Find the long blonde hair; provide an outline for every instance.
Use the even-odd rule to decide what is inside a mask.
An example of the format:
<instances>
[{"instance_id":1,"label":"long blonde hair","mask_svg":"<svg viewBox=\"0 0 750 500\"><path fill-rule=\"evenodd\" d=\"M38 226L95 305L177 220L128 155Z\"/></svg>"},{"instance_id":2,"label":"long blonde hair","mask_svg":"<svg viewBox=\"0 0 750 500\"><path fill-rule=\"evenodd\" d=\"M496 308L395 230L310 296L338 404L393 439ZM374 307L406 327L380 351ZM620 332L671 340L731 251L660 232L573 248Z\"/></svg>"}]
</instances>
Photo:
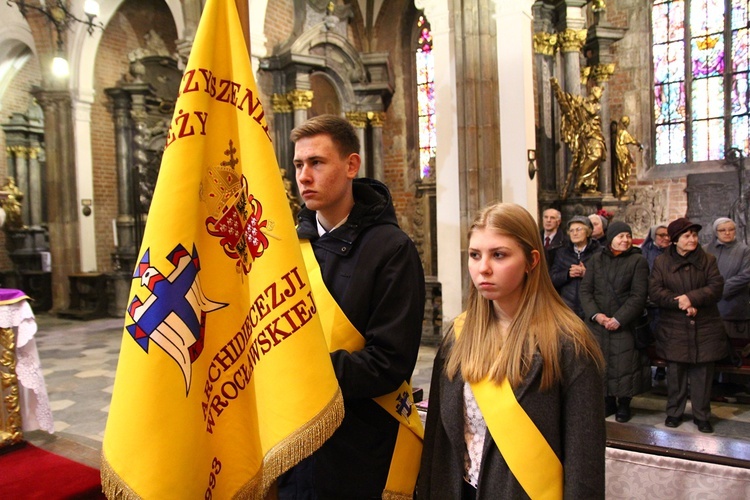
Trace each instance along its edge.
<instances>
[{"instance_id":1,"label":"long blonde hair","mask_svg":"<svg viewBox=\"0 0 750 500\"><path fill-rule=\"evenodd\" d=\"M561 379L560 348L561 337L569 339L576 351L592 358L601 371L604 365L603 357L597 343L585 325L561 299L551 282L539 231L533 217L521 206L509 203L495 203L479 212L468 231L469 239L475 230L489 229L514 239L522 249L530 268L525 281L517 313L510 323L504 343L492 301L485 299L472 284L469 294L465 321L461 335L457 338L450 332L447 341L454 341L448 353L445 368L446 375L451 379L459 372L466 382L478 382L487 377L498 383L507 377L513 388L518 387L530 369L534 354L539 351L543 360L541 390L547 389ZM537 265L532 267L532 250L538 251L540 257Z\"/></svg>"}]
</instances>

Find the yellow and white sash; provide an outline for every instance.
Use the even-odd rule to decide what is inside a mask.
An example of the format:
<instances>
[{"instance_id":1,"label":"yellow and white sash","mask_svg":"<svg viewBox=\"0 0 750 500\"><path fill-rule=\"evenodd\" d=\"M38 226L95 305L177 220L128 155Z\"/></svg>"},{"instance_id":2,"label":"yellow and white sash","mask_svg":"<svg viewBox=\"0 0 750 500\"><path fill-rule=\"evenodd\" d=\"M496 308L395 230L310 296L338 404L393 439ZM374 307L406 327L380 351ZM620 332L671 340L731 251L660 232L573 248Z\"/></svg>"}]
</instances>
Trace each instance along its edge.
<instances>
[{"instance_id":1,"label":"yellow and white sash","mask_svg":"<svg viewBox=\"0 0 750 500\"><path fill-rule=\"evenodd\" d=\"M561 499L563 495L563 468L561 462L537 427L518 402L506 377L500 385L486 378L480 382L469 384L492 437L514 476L531 499ZM454 319L454 331L457 338L460 334L464 324L466 312Z\"/></svg>"},{"instance_id":2,"label":"yellow and white sash","mask_svg":"<svg viewBox=\"0 0 750 500\"><path fill-rule=\"evenodd\" d=\"M385 489L381 498L388 500L393 499L412 499L420 466L424 430L413 400L412 389L409 382L404 381L395 392L372 399L400 423L394 452L392 457ZM323 281L320 268L309 240L301 240L301 247L319 316L323 325L323 329L330 352L342 349L351 352L363 349L365 345L365 339L347 317L328 290Z\"/></svg>"}]
</instances>

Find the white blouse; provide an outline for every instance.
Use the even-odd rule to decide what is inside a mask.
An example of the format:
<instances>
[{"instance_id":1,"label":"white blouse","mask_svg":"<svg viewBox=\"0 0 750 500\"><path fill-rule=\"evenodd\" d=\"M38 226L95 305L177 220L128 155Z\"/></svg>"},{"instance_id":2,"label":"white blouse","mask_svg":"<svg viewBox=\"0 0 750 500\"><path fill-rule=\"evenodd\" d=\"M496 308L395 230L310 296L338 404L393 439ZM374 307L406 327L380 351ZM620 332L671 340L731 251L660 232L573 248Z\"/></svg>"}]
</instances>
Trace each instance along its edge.
<instances>
[{"instance_id":1,"label":"white blouse","mask_svg":"<svg viewBox=\"0 0 750 500\"><path fill-rule=\"evenodd\" d=\"M474 396L469 383L465 383L463 391L464 407L464 437L466 445L466 451L464 456L465 472L464 479L474 487L477 488L482 458L482 454L487 427L483 417Z\"/></svg>"}]
</instances>

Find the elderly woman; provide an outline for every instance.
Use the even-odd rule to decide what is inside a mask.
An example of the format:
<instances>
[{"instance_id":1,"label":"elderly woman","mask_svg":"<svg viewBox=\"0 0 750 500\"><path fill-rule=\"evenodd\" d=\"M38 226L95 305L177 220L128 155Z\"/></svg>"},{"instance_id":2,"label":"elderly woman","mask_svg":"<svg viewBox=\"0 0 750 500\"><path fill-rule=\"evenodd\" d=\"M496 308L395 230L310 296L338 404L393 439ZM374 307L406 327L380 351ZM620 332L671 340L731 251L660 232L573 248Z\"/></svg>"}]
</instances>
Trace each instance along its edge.
<instances>
[{"instance_id":1,"label":"elderly woman","mask_svg":"<svg viewBox=\"0 0 750 500\"><path fill-rule=\"evenodd\" d=\"M608 416L615 412L617 422L627 422L631 417L630 404L632 397L649 389L651 380L650 368L646 354L635 347L634 326L642 316L646 304L649 272L648 265L639 248L633 246L631 228L623 222L615 221L610 224L606 233L607 246L588 261L587 270L580 287L580 299L586 321L602 349L606 363L605 386L605 412Z\"/></svg>"},{"instance_id":2,"label":"elderly woman","mask_svg":"<svg viewBox=\"0 0 750 500\"><path fill-rule=\"evenodd\" d=\"M715 257L705 252L697 241L701 226L684 217L669 223L668 230L672 246L656 259L649 281L649 297L660 309L660 324L656 334L656 354L668 361L667 382L668 395L665 425L674 428L681 424L689 392L693 411L693 420L700 432L711 433L713 428L710 422L710 401L715 361L722 359L728 354L728 343L717 305L722 296L724 280L719 271Z\"/></svg>"},{"instance_id":3,"label":"elderly woman","mask_svg":"<svg viewBox=\"0 0 750 500\"><path fill-rule=\"evenodd\" d=\"M718 306L726 331L730 338L750 341L750 276L750 248L736 239L736 225L730 218L719 218L713 224L714 240L706 246L705 250L716 257L719 270L725 281L722 298Z\"/></svg>"},{"instance_id":4,"label":"elderly woman","mask_svg":"<svg viewBox=\"0 0 750 500\"><path fill-rule=\"evenodd\" d=\"M567 223L568 233L568 240L565 245L557 250L555 260L550 271L552 282L562 299L579 317L583 319L583 310L580 303L579 292L580 284L586 272L585 262L601 249L599 242L591 239L592 227L590 220L584 216L575 216Z\"/></svg>"}]
</instances>

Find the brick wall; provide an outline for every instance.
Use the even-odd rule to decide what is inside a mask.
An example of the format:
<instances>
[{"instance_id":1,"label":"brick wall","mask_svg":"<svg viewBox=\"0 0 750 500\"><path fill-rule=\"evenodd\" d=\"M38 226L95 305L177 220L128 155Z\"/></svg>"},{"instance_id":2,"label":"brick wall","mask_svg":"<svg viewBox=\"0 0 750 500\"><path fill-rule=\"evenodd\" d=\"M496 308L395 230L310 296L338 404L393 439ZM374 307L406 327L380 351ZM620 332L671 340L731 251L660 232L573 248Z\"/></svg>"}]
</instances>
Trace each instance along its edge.
<instances>
[{"instance_id":1,"label":"brick wall","mask_svg":"<svg viewBox=\"0 0 750 500\"><path fill-rule=\"evenodd\" d=\"M175 51L176 29L170 12L164 3L147 0L128 0L120 8L109 23L102 37L96 57L95 72L95 101L92 107L91 139L93 162L94 207L96 235L97 266L100 273L113 270L111 257L114 250L113 221L118 215L118 182L116 164L115 127L109 101L103 89L115 86L119 80L129 75L128 54L137 48L145 45L144 37L152 28L161 36L170 51Z\"/></svg>"}]
</instances>

